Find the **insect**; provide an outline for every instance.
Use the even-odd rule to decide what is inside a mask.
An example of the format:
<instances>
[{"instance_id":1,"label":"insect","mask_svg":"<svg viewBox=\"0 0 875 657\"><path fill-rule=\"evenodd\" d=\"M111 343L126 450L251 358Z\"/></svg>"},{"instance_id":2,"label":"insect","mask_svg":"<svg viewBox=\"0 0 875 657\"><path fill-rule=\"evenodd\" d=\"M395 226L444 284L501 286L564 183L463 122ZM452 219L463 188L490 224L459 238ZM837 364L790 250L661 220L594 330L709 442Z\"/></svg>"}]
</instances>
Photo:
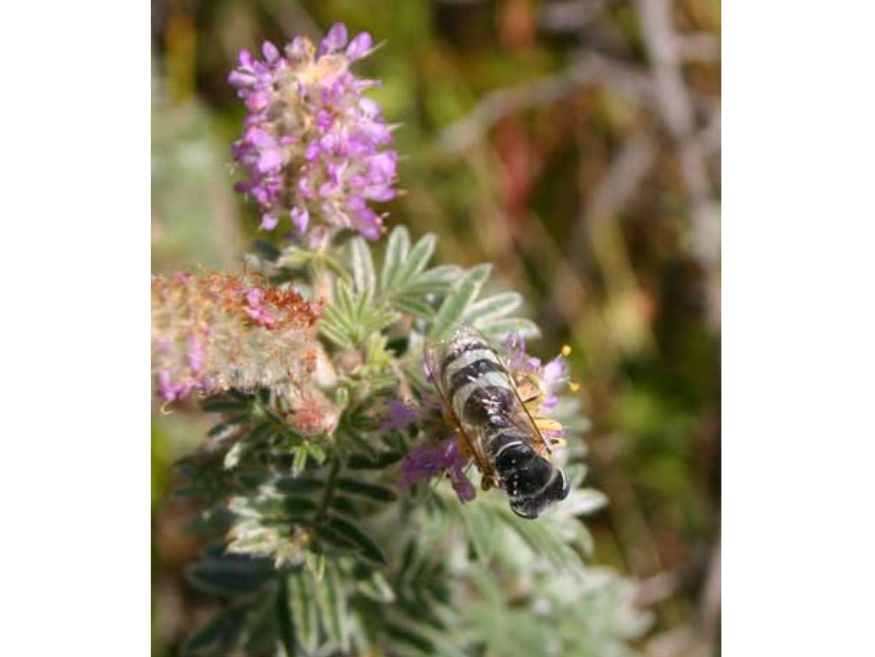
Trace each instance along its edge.
<instances>
[{"instance_id":1,"label":"insect","mask_svg":"<svg viewBox=\"0 0 875 657\"><path fill-rule=\"evenodd\" d=\"M533 418L528 408L537 404L542 393L537 381L515 380L490 342L475 329L463 325L447 341L427 344L424 351L426 371L438 391L446 420L457 432L462 453L472 456L482 475L481 487L485 491L493 487L501 488L507 492L512 510L521 517L534 519L548 506L567 497L570 491L570 485L563 470L552 462L554 447L561 442L545 438L541 430L562 428L557 422L543 418ZM527 395L526 400L521 397L521 389Z\"/></svg>"}]
</instances>

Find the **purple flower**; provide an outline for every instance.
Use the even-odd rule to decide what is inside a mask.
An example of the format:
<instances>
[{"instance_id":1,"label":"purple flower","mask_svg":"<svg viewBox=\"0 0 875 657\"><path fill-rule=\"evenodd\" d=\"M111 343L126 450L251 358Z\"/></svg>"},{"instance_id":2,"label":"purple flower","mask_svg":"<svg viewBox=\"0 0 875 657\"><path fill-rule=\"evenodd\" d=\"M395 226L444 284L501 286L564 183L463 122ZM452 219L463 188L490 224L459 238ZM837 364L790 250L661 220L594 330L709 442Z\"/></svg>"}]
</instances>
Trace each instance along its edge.
<instances>
[{"instance_id":1,"label":"purple flower","mask_svg":"<svg viewBox=\"0 0 875 657\"><path fill-rule=\"evenodd\" d=\"M470 459L462 454L455 437L436 443L423 442L413 447L402 462L402 475L400 485L407 488L420 481L428 480L435 476L442 475L445 471L449 472L453 488L459 498L463 502L471 501L476 495L475 489L465 474L463 469Z\"/></svg>"},{"instance_id":2,"label":"purple flower","mask_svg":"<svg viewBox=\"0 0 875 657\"><path fill-rule=\"evenodd\" d=\"M355 77L349 70L350 64L374 51L371 35L362 32L350 41L345 26L336 23L316 51L306 38L298 37L282 51L268 41L262 47L263 60L256 59L246 49L240 53L239 66L228 76L248 110L245 133L232 147L232 157L248 177L247 182L235 185L236 192L250 194L262 208L262 230L272 230L287 216L300 235L322 224L333 230L352 229L375 241L383 232L383 217L367 204L387 202L396 196L397 154L385 148L393 138L377 104L362 94L377 83Z\"/></svg>"},{"instance_id":3,"label":"purple flower","mask_svg":"<svg viewBox=\"0 0 875 657\"><path fill-rule=\"evenodd\" d=\"M505 343L505 361L511 373L516 380L535 384L542 395L541 401L536 410L547 411L552 410L558 402L557 390L564 384L568 382L567 375L568 368L565 359L571 349L565 346L560 354L543 366L539 358L532 357L527 354L525 341L517 332L513 331L508 334Z\"/></svg>"},{"instance_id":4,"label":"purple flower","mask_svg":"<svg viewBox=\"0 0 875 657\"><path fill-rule=\"evenodd\" d=\"M390 398L386 400L387 413L379 425L379 430L386 431L396 429L403 429L416 422L421 419L420 414L415 408L402 401Z\"/></svg>"},{"instance_id":5,"label":"purple flower","mask_svg":"<svg viewBox=\"0 0 875 657\"><path fill-rule=\"evenodd\" d=\"M345 25L341 23L335 23L330 29L328 33L321 43L321 49L323 53L331 53L342 48L346 45L348 37Z\"/></svg>"}]
</instances>

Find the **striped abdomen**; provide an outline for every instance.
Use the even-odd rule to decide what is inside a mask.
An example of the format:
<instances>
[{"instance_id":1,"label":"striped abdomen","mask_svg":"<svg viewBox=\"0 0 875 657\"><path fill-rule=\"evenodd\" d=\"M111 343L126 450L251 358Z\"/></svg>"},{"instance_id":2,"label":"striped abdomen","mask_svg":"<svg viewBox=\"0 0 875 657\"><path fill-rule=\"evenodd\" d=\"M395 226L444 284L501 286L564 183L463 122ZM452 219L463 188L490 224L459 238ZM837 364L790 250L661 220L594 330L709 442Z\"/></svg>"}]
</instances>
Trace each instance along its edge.
<instances>
[{"instance_id":1,"label":"striped abdomen","mask_svg":"<svg viewBox=\"0 0 875 657\"><path fill-rule=\"evenodd\" d=\"M550 503L563 499L568 495L569 486L563 471L547 459L539 455L534 448L531 424L513 386L512 379L493 348L476 332L461 328L446 346L440 368L443 388L456 416L465 428L481 438L483 449L499 477L502 486L510 496L512 509L524 518L535 518Z\"/></svg>"}]
</instances>

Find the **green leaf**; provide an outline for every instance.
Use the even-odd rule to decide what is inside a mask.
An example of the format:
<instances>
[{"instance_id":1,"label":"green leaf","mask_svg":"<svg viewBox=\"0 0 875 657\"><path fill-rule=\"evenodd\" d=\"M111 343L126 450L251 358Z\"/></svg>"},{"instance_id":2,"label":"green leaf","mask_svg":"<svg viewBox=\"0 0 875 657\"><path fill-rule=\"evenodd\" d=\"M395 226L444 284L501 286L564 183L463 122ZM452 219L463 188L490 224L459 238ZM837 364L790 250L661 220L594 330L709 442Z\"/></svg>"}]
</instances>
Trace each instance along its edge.
<instances>
[{"instance_id":1,"label":"green leaf","mask_svg":"<svg viewBox=\"0 0 875 657\"><path fill-rule=\"evenodd\" d=\"M281 255L281 251L274 246L262 240L256 240L253 245L254 249L266 259L272 262L278 259Z\"/></svg>"},{"instance_id":2,"label":"green leaf","mask_svg":"<svg viewBox=\"0 0 875 657\"><path fill-rule=\"evenodd\" d=\"M492 266L488 264L481 264L466 272L447 295L431 326L429 333L432 338L439 339L445 337L455 326L459 324L469 305L476 297L482 286L489 276Z\"/></svg>"},{"instance_id":3,"label":"green leaf","mask_svg":"<svg viewBox=\"0 0 875 657\"><path fill-rule=\"evenodd\" d=\"M430 304L423 300L414 296L405 296L395 297L390 300L392 307L401 312L422 319L430 319L435 315L435 310Z\"/></svg>"},{"instance_id":4,"label":"green leaf","mask_svg":"<svg viewBox=\"0 0 875 657\"><path fill-rule=\"evenodd\" d=\"M385 556L380 548L373 539L368 536L360 527L350 520L335 515L329 519L326 526L350 542L365 556L375 562L385 565L386 561Z\"/></svg>"},{"instance_id":5,"label":"green leaf","mask_svg":"<svg viewBox=\"0 0 875 657\"><path fill-rule=\"evenodd\" d=\"M246 451L246 444L241 440L235 443L228 452L226 452L223 462L223 467L227 470L235 468L239 463Z\"/></svg>"},{"instance_id":6,"label":"green leaf","mask_svg":"<svg viewBox=\"0 0 875 657\"><path fill-rule=\"evenodd\" d=\"M505 317L519 309L523 301L523 297L519 293L513 292L506 292L489 297L478 301L469 307L464 316L464 323L483 322L494 319Z\"/></svg>"},{"instance_id":7,"label":"green leaf","mask_svg":"<svg viewBox=\"0 0 875 657\"><path fill-rule=\"evenodd\" d=\"M410 238L407 229L403 226L397 226L391 231L388 241L382 272L380 289L383 293L390 291L399 275L403 263L406 258L409 251Z\"/></svg>"},{"instance_id":8,"label":"green leaf","mask_svg":"<svg viewBox=\"0 0 875 657\"><path fill-rule=\"evenodd\" d=\"M283 250L281 255L276 260L276 266L294 269L299 269L308 265L314 259L314 254L310 251L294 245L289 245Z\"/></svg>"},{"instance_id":9,"label":"green leaf","mask_svg":"<svg viewBox=\"0 0 875 657\"><path fill-rule=\"evenodd\" d=\"M292 472L293 476L296 476L302 472L306 467L309 454L307 450L302 447L300 447L294 450L294 456L292 466Z\"/></svg>"},{"instance_id":10,"label":"green leaf","mask_svg":"<svg viewBox=\"0 0 875 657\"><path fill-rule=\"evenodd\" d=\"M221 412L242 411L248 409L251 404L251 398L242 398L228 394L220 394L208 398L202 401L201 405L204 410L208 412Z\"/></svg>"},{"instance_id":11,"label":"green leaf","mask_svg":"<svg viewBox=\"0 0 875 657\"><path fill-rule=\"evenodd\" d=\"M181 650L181 654L187 657L225 657L231 652L236 641L242 630L244 615L239 607L233 607L220 612L208 623L189 637L184 643Z\"/></svg>"},{"instance_id":12,"label":"green leaf","mask_svg":"<svg viewBox=\"0 0 875 657\"><path fill-rule=\"evenodd\" d=\"M475 321L473 325L488 337L496 341L500 341L504 339L510 331L516 331L525 339L532 339L540 337L540 330L536 324L530 320L522 318L507 318L503 319L494 319L482 321Z\"/></svg>"},{"instance_id":13,"label":"green leaf","mask_svg":"<svg viewBox=\"0 0 875 657\"><path fill-rule=\"evenodd\" d=\"M312 576L301 568L289 574L288 579L288 598L296 635L298 641L306 653L312 653L317 648L319 635L317 608L315 602L315 594Z\"/></svg>"},{"instance_id":14,"label":"green leaf","mask_svg":"<svg viewBox=\"0 0 875 657\"><path fill-rule=\"evenodd\" d=\"M397 497L396 493L390 488L381 485L363 482L354 479L344 478L339 478L336 483L336 488L342 491L381 502L387 502L394 501Z\"/></svg>"},{"instance_id":15,"label":"green leaf","mask_svg":"<svg viewBox=\"0 0 875 657\"><path fill-rule=\"evenodd\" d=\"M399 293L400 294L421 296L431 293L441 293L447 290L451 284L455 282L460 276L462 271L460 267L453 265L443 265L431 269L422 273L407 283Z\"/></svg>"},{"instance_id":16,"label":"green leaf","mask_svg":"<svg viewBox=\"0 0 875 657\"><path fill-rule=\"evenodd\" d=\"M425 234L416 244L410 252L400 270L399 280L403 282L408 280L414 277L425 269L425 267L432 256L436 245L436 237L432 234Z\"/></svg>"},{"instance_id":17,"label":"green leaf","mask_svg":"<svg viewBox=\"0 0 875 657\"><path fill-rule=\"evenodd\" d=\"M347 538L340 532L328 525L318 525L313 528L319 538L330 546L344 550L348 550L355 549L355 544Z\"/></svg>"},{"instance_id":18,"label":"green leaf","mask_svg":"<svg viewBox=\"0 0 875 657\"><path fill-rule=\"evenodd\" d=\"M375 459L370 459L358 455L350 457L347 462L347 467L354 470L359 469L370 470L383 469L401 460L404 455L399 452L391 451L382 453Z\"/></svg>"},{"instance_id":19,"label":"green leaf","mask_svg":"<svg viewBox=\"0 0 875 657\"><path fill-rule=\"evenodd\" d=\"M350 258L355 289L360 292L374 289L376 285L376 279L372 257L370 248L365 240L360 237L354 237L349 241Z\"/></svg>"},{"instance_id":20,"label":"green leaf","mask_svg":"<svg viewBox=\"0 0 875 657\"><path fill-rule=\"evenodd\" d=\"M370 572L367 577L358 580L356 586L358 591L367 597L381 603L390 603L394 602L396 598L395 594L386 578L380 572L375 570Z\"/></svg>"},{"instance_id":21,"label":"green leaf","mask_svg":"<svg viewBox=\"0 0 875 657\"><path fill-rule=\"evenodd\" d=\"M325 566L324 578L316 585L316 598L323 627L331 643L345 654L349 649L349 629L347 623L346 599L341 576L334 564L330 563Z\"/></svg>"},{"instance_id":22,"label":"green leaf","mask_svg":"<svg viewBox=\"0 0 875 657\"><path fill-rule=\"evenodd\" d=\"M330 307L320 319L318 326L319 332L338 346L344 349L352 348L353 344L347 332L343 329L339 327L337 323L330 314L331 310Z\"/></svg>"},{"instance_id":23,"label":"green leaf","mask_svg":"<svg viewBox=\"0 0 875 657\"><path fill-rule=\"evenodd\" d=\"M276 490L286 493L293 493L306 494L318 491L325 487L323 480L293 477L280 477L271 482Z\"/></svg>"},{"instance_id":24,"label":"green leaf","mask_svg":"<svg viewBox=\"0 0 875 657\"><path fill-rule=\"evenodd\" d=\"M226 595L231 596L254 592L274 575L274 571L270 562L263 559L253 559L248 557L236 555L226 555L220 558L210 558L201 560L189 565L184 572L186 578L194 586L202 590L219 595Z\"/></svg>"},{"instance_id":25,"label":"green leaf","mask_svg":"<svg viewBox=\"0 0 875 657\"><path fill-rule=\"evenodd\" d=\"M279 520L300 519L317 510L317 504L312 498L289 495L265 495L256 497L233 497L229 502L229 509L238 516L266 520Z\"/></svg>"}]
</instances>

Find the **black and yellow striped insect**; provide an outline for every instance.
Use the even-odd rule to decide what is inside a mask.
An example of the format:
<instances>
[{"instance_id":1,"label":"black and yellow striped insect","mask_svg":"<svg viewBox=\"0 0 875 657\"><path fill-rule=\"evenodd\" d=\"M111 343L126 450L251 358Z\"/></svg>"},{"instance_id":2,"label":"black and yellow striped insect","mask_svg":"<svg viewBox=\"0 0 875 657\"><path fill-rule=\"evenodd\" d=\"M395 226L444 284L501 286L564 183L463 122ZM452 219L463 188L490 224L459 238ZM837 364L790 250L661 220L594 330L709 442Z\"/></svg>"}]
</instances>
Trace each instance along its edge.
<instances>
[{"instance_id":1,"label":"black and yellow striped insect","mask_svg":"<svg viewBox=\"0 0 875 657\"><path fill-rule=\"evenodd\" d=\"M528 399L522 399L518 384L489 340L473 328L462 326L445 342L427 344L424 351L426 372L438 391L446 421L457 431L460 446L464 454L472 456L482 475L481 486L484 491L496 486L507 492L512 510L521 517L533 519L552 503L565 499L571 490L564 471L553 462L554 440L545 438L540 429L562 429L555 421L533 417L529 409L537 406L541 392L536 384L527 386L534 392Z\"/></svg>"}]
</instances>

